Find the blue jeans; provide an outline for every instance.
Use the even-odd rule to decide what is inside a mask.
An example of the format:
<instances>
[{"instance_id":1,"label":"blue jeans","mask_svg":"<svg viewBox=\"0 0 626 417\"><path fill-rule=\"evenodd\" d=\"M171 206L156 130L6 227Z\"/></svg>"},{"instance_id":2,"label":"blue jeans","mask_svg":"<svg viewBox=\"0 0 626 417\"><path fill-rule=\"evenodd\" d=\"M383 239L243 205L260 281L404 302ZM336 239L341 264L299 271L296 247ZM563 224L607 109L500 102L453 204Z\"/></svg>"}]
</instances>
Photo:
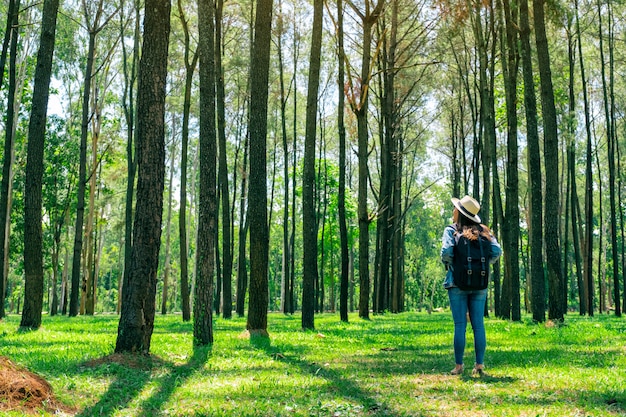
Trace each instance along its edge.
<instances>
[{"instance_id":1,"label":"blue jeans","mask_svg":"<svg viewBox=\"0 0 626 417\"><path fill-rule=\"evenodd\" d=\"M474 337L475 363L479 365L483 364L486 347L486 335L484 323L484 311L487 295L487 289L474 291L463 291L456 287L452 287L448 291L450 306L454 322L454 345L455 363L462 366L466 341L467 312L469 311L469 316L473 331Z\"/></svg>"}]
</instances>

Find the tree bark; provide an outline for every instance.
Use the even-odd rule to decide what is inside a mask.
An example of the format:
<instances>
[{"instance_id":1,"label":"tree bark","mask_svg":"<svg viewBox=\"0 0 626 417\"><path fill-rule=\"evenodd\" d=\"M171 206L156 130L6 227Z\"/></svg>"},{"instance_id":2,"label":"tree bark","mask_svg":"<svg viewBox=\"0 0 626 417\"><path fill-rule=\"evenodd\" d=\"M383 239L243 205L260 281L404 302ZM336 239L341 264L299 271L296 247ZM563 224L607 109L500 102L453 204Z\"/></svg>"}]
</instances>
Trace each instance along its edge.
<instances>
[{"instance_id":1,"label":"tree bark","mask_svg":"<svg viewBox=\"0 0 626 417\"><path fill-rule=\"evenodd\" d=\"M343 0L337 0L337 24L338 58L338 110L337 114L338 120L339 154L339 179L338 202L338 217L340 233L341 260L340 293L340 319L344 322L348 322L349 278L349 258L348 235L346 216L346 208L345 204L346 196L346 132L344 120L345 102L345 96L344 92L345 82L345 63L343 11Z\"/></svg>"},{"instance_id":2,"label":"tree bark","mask_svg":"<svg viewBox=\"0 0 626 417\"><path fill-rule=\"evenodd\" d=\"M511 319L516 322L521 320L519 264L520 221L519 205L518 160L518 143L517 132L518 128L517 111L517 79L519 59L517 45L517 10L511 6L509 0L503 0L503 9L505 17L506 43L506 60L503 60L507 116L507 163L505 220L506 236L505 246L509 253L507 258L506 271L510 280L511 290Z\"/></svg>"},{"instance_id":3,"label":"tree bark","mask_svg":"<svg viewBox=\"0 0 626 417\"><path fill-rule=\"evenodd\" d=\"M188 160L189 127L191 103L191 93L193 82L193 78L198 59L197 49L193 54L190 47L190 36L187 18L185 16L181 0L177 0L177 4L182 27L183 27L185 48L184 56L185 66L185 86L183 108L183 114L181 138L181 174L179 218L180 264L181 304L183 321L189 321L191 318L190 303L190 291L188 265L188 243L187 220L187 182Z\"/></svg>"},{"instance_id":4,"label":"tree bark","mask_svg":"<svg viewBox=\"0 0 626 417\"><path fill-rule=\"evenodd\" d=\"M215 62L215 2L211 0L198 0L198 14L199 36L198 46L200 63L199 67L200 75L200 181L198 234L196 258L197 271L194 295L194 344L199 345L213 344L212 313L213 301L213 285L215 269L217 205L216 171L217 151L216 123Z\"/></svg>"},{"instance_id":5,"label":"tree bark","mask_svg":"<svg viewBox=\"0 0 626 417\"><path fill-rule=\"evenodd\" d=\"M307 100L305 145L304 152L303 193L303 282L302 309L302 329L314 329L315 297L315 283L318 279L317 252L317 225L315 205L315 161L318 95L321 63L321 53L323 6L323 0L314 0L313 24L309 68Z\"/></svg>"},{"instance_id":6,"label":"tree bark","mask_svg":"<svg viewBox=\"0 0 626 417\"><path fill-rule=\"evenodd\" d=\"M125 278L121 313L115 350L117 352L149 353L154 321L156 283L161 235L165 165L165 94L171 5L169 1L146 0L145 9L142 55L139 68L137 107L137 155L138 167L137 200L133 232L133 239L130 274Z\"/></svg>"},{"instance_id":7,"label":"tree bark","mask_svg":"<svg viewBox=\"0 0 626 417\"><path fill-rule=\"evenodd\" d=\"M369 153L368 144L369 140L368 121L369 84L371 77L371 51L372 29L381 12L384 2L379 0L374 8L371 7L370 0L366 0L364 14L351 3L348 3L361 18L363 30L363 50L362 55L360 85L351 85L352 91L351 105L357 119L357 133L358 179L358 205L359 243L359 279L360 283L359 310L359 317L369 320L370 280L369 255L369 226L371 221L367 206L368 184L368 159Z\"/></svg>"},{"instance_id":8,"label":"tree bark","mask_svg":"<svg viewBox=\"0 0 626 417\"><path fill-rule=\"evenodd\" d=\"M40 328L42 315L44 282L43 278L42 209L42 187L44 146L46 127L46 117L49 94L49 88L52 70L52 60L54 51L57 16L59 0L44 0L40 40L34 79L31 113L29 122L24 203L24 263L25 283L24 306L21 319L20 327L35 329Z\"/></svg>"},{"instance_id":9,"label":"tree bark","mask_svg":"<svg viewBox=\"0 0 626 417\"><path fill-rule=\"evenodd\" d=\"M566 309L566 303L563 290L564 286L561 267L561 254L559 240L559 189L558 166L558 139L557 120L548 46L545 24L544 10L545 0L533 0L534 20L536 31L536 44L540 77L544 132L544 159L546 180L544 224L549 288L549 319L563 322Z\"/></svg>"},{"instance_id":10,"label":"tree bark","mask_svg":"<svg viewBox=\"0 0 626 417\"><path fill-rule=\"evenodd\" d=\"M269 297L268 282L268 266L269 232L267 221L267 183L266 166L267 112L272 14L272 0L259 0L257 5L252 60L255 66L255 70L251 72L250 101L250 119L249 123L250 141L249 215L250 219L250 286L249 311L247 323L247 328L252 336L267 336L267 313Z\"/></svg>"},{"instance_id":11,"label":"tree bark","mask_svg":"<svg viewBox=\"0 0 626 417\"><path fill-rule=\"evenodd\" d=\"M529 232L531 288L531 307L534 321L539 322L545 321L545 278L543 264L543 226L542 215L543 207L541 161L537 120L537 107L534 82L530 41L530 32L528 0L522 0L520 4L520 29L521 50L524 85L524 97L527 134L528 171L530 194L530 217Z\"/></svg>"},{"instance_id":12,"label":"tree bark","mask_svg":"<svg viewBox=\"0 0 626 417\"><path fill-rule=\"evenodd\" d=\"M609 176L609 182L608 186L609 190L610 216L611 244L611 254L614 298L615 302L615 316L621 317L621 300L620 291L619 262L617 239L616 188L615 167L615 153L616 141L611 116L607 82L606 77L606 68L604 52L603 39L605 35L603 32L602 19L603 12L600 0L597 1L598 15L599 46L602 82L603 101L605 114L607 141L607 153ZM610 3L606 6L609 7L609 18L611 14ZM611 36L609 29L609 37Z\"/></svg>"},{"instance_id":13,"label":"tree bark","mask_svg":"<svg viewBox=\"0 0 626 417\"><path fill-rule=\"evenodd\" d=\"M123 63L124 85L122 103L123 101L124 114L127 126L127 137L126 148L128 177L126 186L125 207L124 238L124 267L118 290L118 306L117 311L121 311L121 304L123 289L124 278L130 274L130 261L132 253L132 231L133 209L136 169L136 156L134 151L136 146L134 142L135 126L135 106L134 108L135 96L134 89L137 78L137 63L139 60L140 26L139 7L136 0L135 0L134 5L135 16L134 21L134 44L132 56L129 69L128 56L125 43L121 42L123 53ZM124 36L124 29L126 25L122 16L120 24L122 36ZM124 0L122 0L120 7L123 14L124 8Z\"/></svg>"},{"instance_id":14,"label":"tree bark","mask_svg":"<svg viewBox=\"0 0 626 417\"><path fill-rule=\"evenodd\" d=\"M7 27L4 39L0 69L0 77L4 77L6 50L10 43L9 70L9 85L7 99L7 109L5 127L5 133L4 154L0 195L0 262L3 262L0 266L0 320L6 315L4 304L8 271L9 234L11 221L10 208L10 198L13 161L16 118L16 92L17 86L16 73L19 19L20 0L10 0L7 17ZM3 83L0 79L0 88Z\"/></svg>"},{"instance_id":15,"label":"tree bark","mask_svg":"<svg viewBox=\"0 0 626 417\"><path fill-rule=\"evenodd\" d=\"M173 201L173 182L175 167L177 141L172 140L170 154L170 164L168 184L169 191L168 194L168 201L166 223L166 234L165 257L163 269L163 281L161 311L162 316L168 313L168 303L169 281L171 269L171 224ZM176 128L172 130L176 132Z\"/></svg>"},{"instance_id":16,"label":"tree bark","mask_svg":"<svg viewBox=\"0 0 626 417\"><path fill-rule=\"evenodd\" d=\"M287 118L286 111L288 96L285 88L283 50L284 19L282 5L282 0L279 0L279 11L281 18L278 19L278 26L277 30L278 34L277 45L279 79L280 85L280 96L281 110L280 115L281 125L282 147L284 161L283 166L284 188L283 216L282 257L281 280L281 311L286 314L291 313L291 300L289 296L289 280L291 273L291 256L289 236L290 225L289 216L289 204L290 200L289 181L289 154L287 130Z\"/></svg>"},{"instance_id":17,"label":"tree bark","mask_svg":"<svg viewBox=\"0 0 626 417\"><path fill-rule=\"evenodd\" d=\"M88 47L87 62L84 75L83 90L81 131L79 168L76 215L74 244L71 279L72 285L70 296L70 318L79 314L79 291L82 287L80 278L81 272L81 260L83 248L83 241L84 235L83 231L85 206L85 197L87 177L86 173L87 169L86 163L87 157L87 140L90 115L90 105L91 83L93 72L95 49L95 42L96 32L90 29Z\"/></svg>"},{"instance_id":18,"label":"tree bark","mask_svg":"<svg viewBox=\"0 0 626 417\"><path fill-rule=\"evenodd\" d=\"M232 317L232 275L233 265L232 236L231 232L232 228L230 196L228 177L226 138L225 93L225 87L224 72L222 62L222 24L224 0L217 0L216 15L216 40L215 44L216 50L216 63L215 65L217 73L216 85L217 103L217 115L219 146L219 181L222 209L222 277L223 288L222 299L222 317L227 319Z\"/></svg>"},{"instance_id":19,"label":"tree bark","mask_svg":"<svg viewBox=\"0 0 626 417\"><path fill-rule=\"evenodd\" d=\"M594 225L593 212L593 168L592 139L590 115L590 110L587 87L587 80L585 71L584 58L582 52L582 47L580 25L578 7L578 0L575 0L575 18L576 32L580 70L581 83L583 98L585 121L586 143L585 194L585 230L583 240L583 281L584 291L587 295L586 298L589 302L593 297L593 234Z\"/></svg>"}]
</instances>

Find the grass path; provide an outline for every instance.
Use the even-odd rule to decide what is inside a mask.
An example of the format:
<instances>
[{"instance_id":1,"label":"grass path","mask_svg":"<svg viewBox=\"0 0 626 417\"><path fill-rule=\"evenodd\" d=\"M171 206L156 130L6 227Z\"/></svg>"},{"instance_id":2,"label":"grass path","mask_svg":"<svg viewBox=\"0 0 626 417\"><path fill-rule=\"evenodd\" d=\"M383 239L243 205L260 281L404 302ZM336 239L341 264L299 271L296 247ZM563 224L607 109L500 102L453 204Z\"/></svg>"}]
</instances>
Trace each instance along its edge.
<instances>
[{"instance_id":1,"label":"grass path","mask_svg":"<svg viewBox=\"0 0 626 417\"><path fill-rule=\"evenodd\" d=\"M246 319L215 320L215 343L212 347L192 349L191 323L183 323L179 315L157 316L152 343L152 357L144 358L111 356L116 339L118 317L110 315L77 318L45 317L42 328L35 332L18 333L19 316L10 316L0 323L0 354L42 376L50 382L59 401L77 410L75 416L391 416L626 416L626 320L608 316L588 318L569 315L564 326L554 327L486 319L488 345L486 358L487 378L473 378L468 370L461 378L446 374L453 367L451 318L448 313L405 313L376 316L368 322L351 315L349 324L339 322L338 315L323 314L316 316L316 332L300 332L300 317L271 314L269 318L270 342L254 343L242 335ZM467 364L471 365L473 353L471 331L468 332ZM24 415L19 412L4 412L8 416Z\"/></svg>"}]
</instances>

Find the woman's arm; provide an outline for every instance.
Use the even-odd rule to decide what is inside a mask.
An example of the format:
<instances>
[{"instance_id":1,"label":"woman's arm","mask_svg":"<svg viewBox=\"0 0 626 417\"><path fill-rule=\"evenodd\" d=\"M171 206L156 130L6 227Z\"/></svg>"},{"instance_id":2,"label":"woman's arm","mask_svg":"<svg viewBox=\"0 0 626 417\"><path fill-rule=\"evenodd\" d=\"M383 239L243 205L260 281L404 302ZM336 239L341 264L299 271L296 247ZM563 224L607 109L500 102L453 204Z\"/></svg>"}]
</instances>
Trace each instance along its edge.
<instances>
[{"instance_id":1,"label":"woman's arm","mask_svg":"<svg viewBox=\"0 0 626 417\"><path fill-rule=\"evenodd\" d=\"M500 245L497 241L495 237L496 236L491 235L491 255L489 259L489 263L491 264L495 263L502 254L502 250Z\"/></svg>"},{"instance_id":2,"label":"woman's arm","mask_svg":"<svg viewBox=\"0 0 626 417\"><path fill-rule=\"evenodd\" d=\"M442 246L440 255L442 261L446 266L452 264L453 254L453 249L455 241L454 234L456 229L452 226L447 226L444 230L442 238Z\"/></svg>"}]
</instances>

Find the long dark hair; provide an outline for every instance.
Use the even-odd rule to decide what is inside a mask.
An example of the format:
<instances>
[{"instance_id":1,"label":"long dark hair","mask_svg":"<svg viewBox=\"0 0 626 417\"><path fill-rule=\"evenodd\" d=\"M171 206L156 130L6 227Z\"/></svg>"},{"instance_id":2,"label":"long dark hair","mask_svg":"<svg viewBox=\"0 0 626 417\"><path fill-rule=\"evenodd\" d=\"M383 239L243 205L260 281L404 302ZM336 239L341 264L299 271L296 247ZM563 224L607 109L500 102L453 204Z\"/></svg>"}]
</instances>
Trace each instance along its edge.
<instances>
[{"instance_id":1,"label":"long dark hair","mask_svg":"<svg viewBox=\"0 0 626 417\"><path fill-rule=\"evenodd\" d=\"M492 234L490 230L486 225L476 222L469 218L464 215L459 211L457 225L457 233L461 234L470 240L474 240L478 239L479 233L488 238L491 238Z\"/></svg>"}]
</instances>

